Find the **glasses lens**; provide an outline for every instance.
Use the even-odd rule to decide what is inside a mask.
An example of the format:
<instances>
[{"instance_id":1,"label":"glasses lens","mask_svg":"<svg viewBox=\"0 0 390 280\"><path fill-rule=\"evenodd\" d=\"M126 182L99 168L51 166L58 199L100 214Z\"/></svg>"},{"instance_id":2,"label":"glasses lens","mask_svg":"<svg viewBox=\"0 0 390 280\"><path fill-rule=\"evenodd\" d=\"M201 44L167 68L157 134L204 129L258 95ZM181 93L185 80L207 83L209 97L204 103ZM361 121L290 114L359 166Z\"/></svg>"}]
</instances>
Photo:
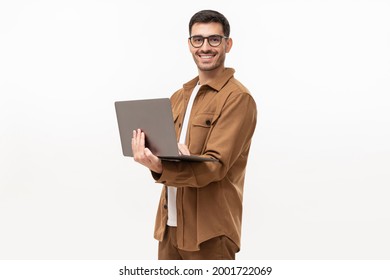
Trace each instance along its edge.
<instances>
[{"instance_id":1,"label":"glasses lens","mask_svg":"<svg viewBox=\"0 0 390 280\"><path fill-rule=\"evenodd\" d=\"M202 36L195 36L191 37L191 42L194 47L198 47L202 46L204 39Z\"/></svg>"},{"instance_id":2,"label":"glasses lens","mask_svg":"<svg viewBox=\"0 0 390 280\"><path fill-rule=\"evenodd\" d=\"M216 36L210 36L208 39L209 44L214 47L219 46L221 43L222 37L220 36L214 35Z\"/></svg>"}]
</instances>

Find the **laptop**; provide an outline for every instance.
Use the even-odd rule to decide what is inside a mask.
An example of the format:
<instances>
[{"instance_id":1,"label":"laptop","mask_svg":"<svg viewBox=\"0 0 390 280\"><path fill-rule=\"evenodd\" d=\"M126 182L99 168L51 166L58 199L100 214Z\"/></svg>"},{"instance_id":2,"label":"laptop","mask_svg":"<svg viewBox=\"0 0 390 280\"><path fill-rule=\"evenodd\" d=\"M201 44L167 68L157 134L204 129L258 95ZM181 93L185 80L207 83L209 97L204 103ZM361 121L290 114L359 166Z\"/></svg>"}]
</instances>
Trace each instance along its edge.
<instances>
[{"instance_id":1,"label":"laptop","mask_svg":"<svg viewBox=\"0 0 390 280\"><path fill-rule=\"evenodd\" d=\"M158 99L130 100L128 101L116 101L115 106L118 125L123 155L133 157L131 144L133 131L139 128L144 132L146 137L145 146L150 149L152 153L159 157L161 160L180 161L219 161L211 157L204 157L193 155L181 155L179 153L170 100L169 98L160 98Z\"/></svg>"}]
</instances>

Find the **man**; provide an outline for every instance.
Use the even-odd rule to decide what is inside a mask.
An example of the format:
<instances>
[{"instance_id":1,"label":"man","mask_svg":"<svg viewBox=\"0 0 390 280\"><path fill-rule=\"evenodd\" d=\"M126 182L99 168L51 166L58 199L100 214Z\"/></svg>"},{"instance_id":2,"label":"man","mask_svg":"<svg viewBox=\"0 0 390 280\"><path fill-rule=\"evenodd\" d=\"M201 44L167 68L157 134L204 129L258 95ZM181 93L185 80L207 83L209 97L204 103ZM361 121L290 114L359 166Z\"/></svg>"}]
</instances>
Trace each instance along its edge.
<instances>
[{"instance_id":1,"label":"man","mask_svg":"<svg viewBox=\"0 0 390 280\"><path fill-rule=\"evenodd\" d=\"M198 69L198 76L187 83L171 97L172 108L176 131L179 140L178 149L183 154L191 154L214 158L219 161L193 162L184 161L178 162L162 161L145 147L145 134L139 129L133 132L132 147L135 161L150 169L156 182L164 184L157 214L154 237L159 240L158 259L235 259L235 254L240 250L243 191L245 172L252 136L255 130L257 114L256 105L248 90L233 77L234 69L224 67L225 56L232 48L229 22L221 13L210 10L204 10L195 14L190 20L188 46Z\"/></svg>"}]
</instances>

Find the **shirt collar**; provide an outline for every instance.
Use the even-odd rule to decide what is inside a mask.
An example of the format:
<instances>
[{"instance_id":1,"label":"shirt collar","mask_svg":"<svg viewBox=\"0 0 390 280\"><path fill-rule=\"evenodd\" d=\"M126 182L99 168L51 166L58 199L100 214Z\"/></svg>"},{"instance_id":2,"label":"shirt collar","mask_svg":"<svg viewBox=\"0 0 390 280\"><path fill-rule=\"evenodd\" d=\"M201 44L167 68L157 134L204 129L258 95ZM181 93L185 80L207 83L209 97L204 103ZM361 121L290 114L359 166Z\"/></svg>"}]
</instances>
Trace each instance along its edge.
<instances>
[{"instance_id":1,"label":"shirt collar","mask_svg":"<svg viewBox=\"0 0 390 280\"><path fill-rule=\"evenodd\" d=\"M223 87L231 78L235 72L236 71L232 68L225 68L221 75L217 78L202 86L208 86L212 88L217 91L220 91ZM182 86L186 89L190 89L195 87L199 79L199 76L196 77Z\"/></svg>"}]
</instances>

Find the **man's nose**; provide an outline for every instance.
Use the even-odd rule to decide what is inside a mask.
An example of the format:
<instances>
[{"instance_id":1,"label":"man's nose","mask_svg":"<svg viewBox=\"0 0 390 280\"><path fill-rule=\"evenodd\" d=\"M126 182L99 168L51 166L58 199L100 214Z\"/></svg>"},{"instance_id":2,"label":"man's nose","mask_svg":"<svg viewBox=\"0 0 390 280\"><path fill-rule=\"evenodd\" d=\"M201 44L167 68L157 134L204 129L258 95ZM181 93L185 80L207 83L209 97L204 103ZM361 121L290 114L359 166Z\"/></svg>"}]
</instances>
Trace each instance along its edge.
<instances>
[{"instance_id":1,"label":"man's nose","mask_svg":"<svg viewBox=\"0 0 390 280\"><path fill-rule=\"evenodd\" d=\"M202 50L207 50L211 49L211 47L208 40L209 40L208 38L204 38L204 41L202 46L201 47Z\"/></svg>"}]
</instances>

